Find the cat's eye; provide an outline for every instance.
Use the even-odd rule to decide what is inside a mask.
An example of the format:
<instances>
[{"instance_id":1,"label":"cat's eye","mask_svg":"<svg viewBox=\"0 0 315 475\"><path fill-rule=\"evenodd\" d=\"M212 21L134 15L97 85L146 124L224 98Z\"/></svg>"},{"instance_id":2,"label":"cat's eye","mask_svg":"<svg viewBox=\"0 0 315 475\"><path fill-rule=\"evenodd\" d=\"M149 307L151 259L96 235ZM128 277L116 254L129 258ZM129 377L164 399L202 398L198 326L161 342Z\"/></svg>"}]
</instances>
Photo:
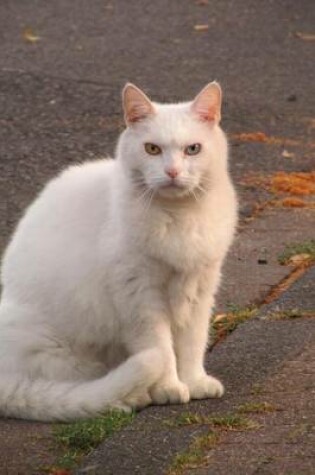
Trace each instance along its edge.
<instances>
[{"instance_id":1,"label":"cat's eye","mask_svg":"<svg viewBox=\"0 0 315 475\"><path fill-rule=\"evenodd\" d=\"M145 151L150 155L158 155L162 153L162 151L160 147L152 143L145 143L144 148L145 146Z\"/></svg>"},{"instance_id":2,"label":"cat's eye","mask_svg":"<svg viewBox=\"0 0 315 475\"><path fill-rule=\"evenodd\" d=\"M184 151L186 155L190 155L189 156L193 155L197 155L201 150L201 144L197 143L195 143L186 147Z\"/></svg>"}]
</instances>

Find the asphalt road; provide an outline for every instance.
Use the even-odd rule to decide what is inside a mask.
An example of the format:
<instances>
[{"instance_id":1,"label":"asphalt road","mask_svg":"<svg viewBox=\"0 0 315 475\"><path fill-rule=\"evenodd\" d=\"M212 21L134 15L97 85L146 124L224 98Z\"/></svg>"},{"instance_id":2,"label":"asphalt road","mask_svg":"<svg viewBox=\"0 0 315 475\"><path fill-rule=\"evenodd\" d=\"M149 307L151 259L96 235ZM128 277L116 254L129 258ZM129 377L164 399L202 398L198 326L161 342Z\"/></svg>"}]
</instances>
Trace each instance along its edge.
<instances>
[{"instance_id":1,"label":"asphalt road","mask_svg":"<svg viewBox=\"0 0 315 475\"><path fill-rule=\"evenodd\" d=\"M249 215L255 204L266 197L261 189L248 189L241 184L249 173L266 174L281 170L306 172L314 168L314 117L314 33L315 15L314 2L310 0L155 0L53 0L1 0L0 5L0 251L3 249L21 213L47 180L69 164L112 154L117 136L123 125L120 100L120 90L126 81L131 81L143 88L156 100L172 101L192 98L206 83L214 79L220 82L224 91L223 127L230 134L261 131L268 135L283 138L271 146L264 143L247 143L231 140L231 170L239 191L242 215ZM3 448L0 452L0 473L38 473L34 467L55 462L51 451L50 426L2 419L0 429ZM257 362L257 375L263 366L267 370L273 367L272 359L279 362L296 353L310 333L311 323L301 322L298 332L291 321L292 332L282 329L282 334L267 335L266 341L273 340L272 352L261 345L262 360L247 358L242 345L253 345L256 352L255 330L252 337L251 326L232 337L241 341L236 346L249 382L255 370L247 362ZM229 367L231 339L214 355L214 368L218 363L218 373ZM123 444L114 444L123 434L100 449L113 455L112 443L118 453ZM285 156L286 139L292 139L295 144L289 147L290 156ZM239 369L231 379L238 394ZM152 446L143 446L141 434L138 443L148 455ZM168 414L168 408L159 409L158 415ZM304 298L311 296L308 287ZM179 448L185 441L181 435Z\"/></svg>"}]
</instances>

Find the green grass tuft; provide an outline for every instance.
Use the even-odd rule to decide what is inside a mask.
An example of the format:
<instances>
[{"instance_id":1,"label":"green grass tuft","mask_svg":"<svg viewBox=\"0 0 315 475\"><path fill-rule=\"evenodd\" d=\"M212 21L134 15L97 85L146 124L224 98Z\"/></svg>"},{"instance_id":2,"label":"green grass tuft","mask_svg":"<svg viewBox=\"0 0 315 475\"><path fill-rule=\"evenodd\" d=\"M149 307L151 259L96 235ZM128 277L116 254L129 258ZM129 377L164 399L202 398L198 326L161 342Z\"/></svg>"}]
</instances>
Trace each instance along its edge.
<instances>
[{"instance_id":1,"label":"green grass tuft","mask_svg":"<svg viewBox=\"0 0 315 475\"><path fill-rule=\"evenodd\" d=\"M53 435L60 446L64 448L65 452L58 462L58 467L67 468L71 468L77 462L79 458L85 455L100 444L105 438L110 436L116 431L121 429L132 421L134 417L134 413L128 414L121 411L112 410L97 418L89 419L67 424L59 424L54 426Z\"/></svg>"},{"instance_id":2,"label":"green grass tuft","mask_svg":"<svg viewBox=\"0 0 315 475\"><path fill-rule=\"evenodd\" d=\"M167 474L168 475L181 475L184 470L200 467L206 458L206 451L211 449L215 447L219 441L220 435L218 432L210 431L207 434L197 437L193 440L188 449L184 452L177 454Z\"/></svg>"}]
</instances>

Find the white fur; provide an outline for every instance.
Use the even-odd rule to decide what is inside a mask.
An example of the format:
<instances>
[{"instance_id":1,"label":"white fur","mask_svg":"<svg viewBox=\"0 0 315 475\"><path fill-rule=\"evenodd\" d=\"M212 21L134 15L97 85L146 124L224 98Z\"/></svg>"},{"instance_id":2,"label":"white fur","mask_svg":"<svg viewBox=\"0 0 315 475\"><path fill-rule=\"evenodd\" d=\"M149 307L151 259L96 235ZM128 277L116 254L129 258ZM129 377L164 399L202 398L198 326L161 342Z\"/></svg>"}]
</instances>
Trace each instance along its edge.
<instances>
[{"instance_id":1,"label":"white fur","mask_svg":"<svg viewBox=\"0 0 315 475\"><path fill-rule=\"evenodd\" d=\"M134 122L123 132L119 140L116 160L104 160L71 167L49 183L22 218L3 258L2 277L3 292L0 307L0 411L2 415L42 420L66 420L94 415L108 408L119 407L126 410L151 403L186 402L191 398L200 398L223 395L223 387L219 381L205 373L203 362L207 341L210 312L219 282L221 266L232 239L236 222L236 200L227 169L227 146L225 136L217 123L200 120L192 110L192 104L163 105L152 103L152 111L143 119ZM183 156L184 146L199 142L203 148L198 156ZM147 156L143 146L145 142L158 144L163 152L158 156ZM165 171L170 165L179 171L175 186L168 186L171 180Z\"/></svg>"}]
</instances>

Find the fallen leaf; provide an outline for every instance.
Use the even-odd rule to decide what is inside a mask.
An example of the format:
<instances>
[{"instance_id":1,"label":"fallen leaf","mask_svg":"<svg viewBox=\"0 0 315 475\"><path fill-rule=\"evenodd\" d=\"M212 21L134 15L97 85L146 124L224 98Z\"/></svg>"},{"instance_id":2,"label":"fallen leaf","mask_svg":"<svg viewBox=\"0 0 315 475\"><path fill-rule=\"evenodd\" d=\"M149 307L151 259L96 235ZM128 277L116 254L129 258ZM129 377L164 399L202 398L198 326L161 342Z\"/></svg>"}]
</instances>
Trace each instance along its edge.
<instances>
[{"instance_id":1,"label":"fallen leaf","mask_svg":"<svg viewBox=\"0 0 315 475\"><path fill-rule=\"evenodd\" d=\"M294 195L310 195L315 194L315 172L308 173L304 172L296 172L288 173L282 172L278 172L271 177L271 188L273 192L280 193L288 193Z\"/></svg>"},{"instance_id":2,"label":"fallen leaf","mask_svg":"<svg viewBox=\"0 0 315 475\"><path fill-rule=\"evenodd\" d=\"M224 320L227 316L227 314L223 313L225 314L219 314L214 317L213 322L216 322L214 323Z\"/></svg>"},{"instance_id":3,"label":"fallen leaf","mask_svg":"<svg viewBox=\"0 0 315 475\"><path fill-rule=\"evenodd\" d=\"M196 24L198 25L194 25L194 30L197 31L205 31L209 29L209 25L207 24Z\"/></svg>"},{"instance_id":4,"label":"fallen leaf","mask_svg":"<svg viewBox=\"0 0 315 475\"><path fill-rule=\"evenodd\" d=\"M287 151L289 150L284 149L282 152L282 156L285 158L294 158L295 154L294 156L294 153Z\"/></svg>"},{"instance_id":5,"label":"fallen leaf","mask_svg":"<svg viewBox=\"0 0 315 475\"><path fill-rule=\"evenodd\" d=\"M71 475L71 472L69 470L65 469L54 469L48 474L51 475Z\"/></svg>"},{"instance_id":6,"label":"fallen leaf","mask_svg":"<svg viewBox=\"0 0 315 475\"><path fill-rule=\"evenodd\" d=\"M308 206L308 203L301 199L297 198L293 198L287 197L289 198L285 198L279 202L279 206L280 205L287 208L303 208Z\"/></svg>"},{"instance_id":7,"label":"fallen leaf","mask_svg":"<svg viewBox=\"0 0 315 475\"><path fill-rule=\"evenodd\" d=\"M312 257L311 255L306 253L301 253L303 254L298 254L290 257L289 261L288 261L290 264L299 265L305 262L306 262L310 261Z\"/></svg>"},{"instance_id":8,"label":"fallen leaf","mask_svg":"<svg viewBox=\"0 0 315 475\"><path fill-rule=\"evenodd\" d=\"M40 38L39 36L35 34L35 32L31 29L33 28L26 28L23 32L23 36L24 40L30 42L30 43L34 43L38 41Z\"/></svg>"},{"instance_id":9,"label":"fallen leaf","mask_svg":"<svg viewBox=\"0 0 315 475\"><path fill-rule=\"evenodd\" d=\"M209 0L196 0L196 5L203 6L205 6L209 4Z\"/></svg>"},{"instance_id":10,"label":"fallen leaf","mask_svg":"<svg viewBox=\"0 0 315 475\"><path fill-rule=\"evenodd\" d=\"M295 35L296 37L305 41L315 41L315 34L306 33L300 32L295 32Z\"/></svg>"},{"instance_id":11,"label":"fallen leaf","mask_svg":"<svg viewBox=\"0 0 315 475\"><path fill-rule=\"evenodd\" d=\"M295 146L300 144L297 140L285 138L280 137L268 136L263 132L258 131L256 132L242 133L236 134L232 134L232 139L237 140L243 142L248 142L265 143L271 145L283 145L285 144L291 146Z\"/></svg>"}]
</instances>

